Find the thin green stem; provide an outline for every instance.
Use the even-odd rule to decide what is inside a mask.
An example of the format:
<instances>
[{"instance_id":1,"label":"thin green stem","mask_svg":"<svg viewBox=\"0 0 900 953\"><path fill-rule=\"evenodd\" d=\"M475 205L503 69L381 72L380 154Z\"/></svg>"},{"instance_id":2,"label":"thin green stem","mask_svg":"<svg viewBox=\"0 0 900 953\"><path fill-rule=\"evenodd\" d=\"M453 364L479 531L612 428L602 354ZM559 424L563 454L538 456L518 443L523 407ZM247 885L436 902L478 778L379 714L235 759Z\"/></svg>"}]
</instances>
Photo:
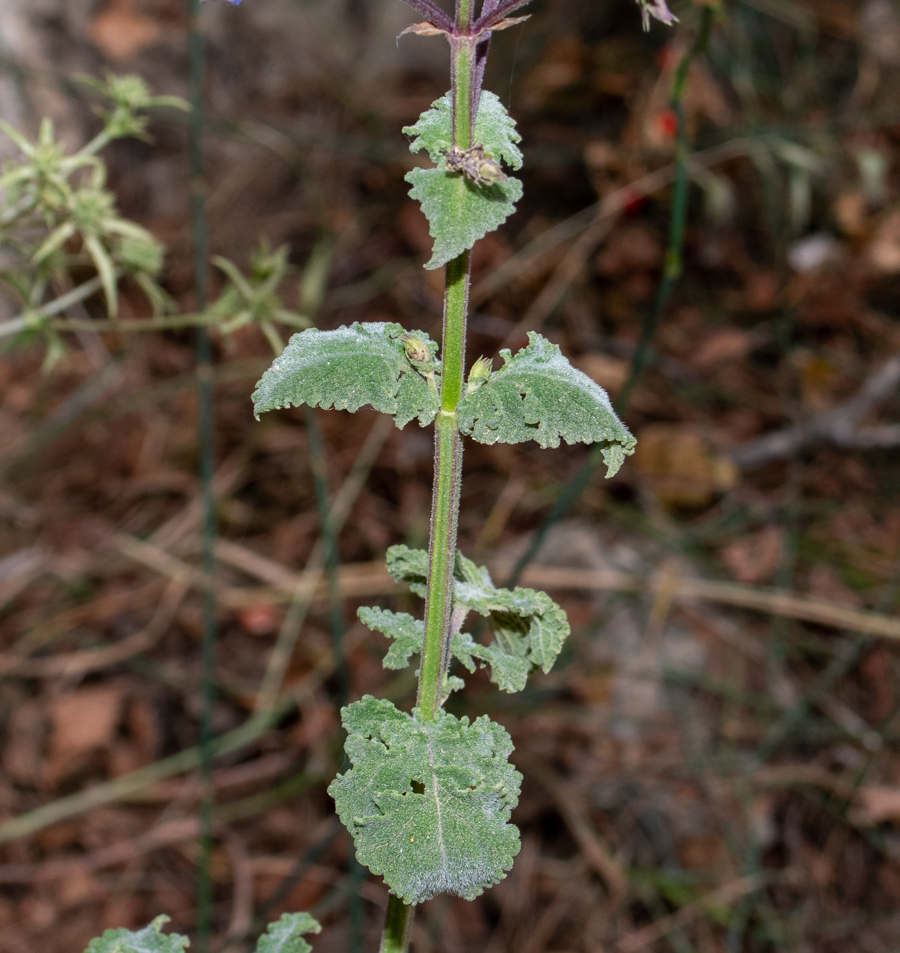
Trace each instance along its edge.
<instances>
[{"instance_id":1,"label":"thin green stem","mask_svg":"<svg viewBox=\"0 0 900 953\"><path fill-rule=\"evenodd\" d=\"M429 574L425 613L425 633L417 703L423 718L429 720L434 717L443 700L443 685L449 656L450 624L462 464L462 448L456 408L462 396L465 367L466 320L470 275L469 255L468 251L447 265L444 312L441 408L435 422L435 447L436 457L429 556Z\"/></svg>"},{"instance_id":2,"label":"thin green stem","mask_svg":"<svg viewBox=\"0 0 900 953\"><path fill-rule=\"evenodd\" d=\"M464 393L466 328L470 282L470 256L468 250L447 265L446 276L442 347L441 408L435 420L435 464L424 635L417 701L420 717L427 721L435 717L444 700L444 686L450 655L452 600L462 468L462 445L456 409ZM453 143L465 150L472 146L474 45L467 37L457 36L451 40L453 114ZM389 903L380 953L406 953L415 908L392 895ZM472 19L472 0L457 0L455 20L460 35L470 27Z\"/></svg>"},{"instance_id":3,"label":"thin green stem","mask_svg":"<svg viewBox=\"0 0 900 953\"><path fill-rule=\"evenodd\" d=\"M414 906L404 904L402 900L391 894L389 898L384 930L379 953L406 953L408 948L412 924L414 917Z\"/></svg>"},{"instance_id":4,"label":"thin green stem","mask_svg":"<svg viewBox=\"0 0 900 953\"><path fill-rule=\"evenodd\" d=\"M0 322L0 337L6 337L20 332L33 325L38 326L42 323L41 319L48 318L65 310L72 305L82 301L94 294L102 288L102 281L100 277L95 277L31 312L24 313L16 317ZM83 321L83 327L71 328L75 330L95 330L95 323L90 321ZM110 325L116 325L111 320Z\"/></svg>"},{"instance_id":5,"label":"thin green stem","mask_svg":"<svg viewBox=\"0 0 900 953\"><path fill-rule=\"evenodd\" d=\"M210 586L203 591L202 613L203 627L201 691L202 696L200 760L202 794L200 805L200 855L198 865L197 947L200 953L205 953L209 948L213 927L212 834L215 802L213 781L215 680L217 629L215 592ZM190 101L189 146L191 182L190 208L193 244L195 296L198 310L204 312L208 301L209 260L208 235L205 204L205 185L202 150L203 118L204 42L200 27L200 0L189 0L190 22L188 40L190 67ZM198 435L203 507L202 540L202 562L204 571L209 577L214 575L216 522L213 480L215 465L212 354L209 336L205 327L199 326L196 332L198 409Z\"/></svg>"}]
</instances>

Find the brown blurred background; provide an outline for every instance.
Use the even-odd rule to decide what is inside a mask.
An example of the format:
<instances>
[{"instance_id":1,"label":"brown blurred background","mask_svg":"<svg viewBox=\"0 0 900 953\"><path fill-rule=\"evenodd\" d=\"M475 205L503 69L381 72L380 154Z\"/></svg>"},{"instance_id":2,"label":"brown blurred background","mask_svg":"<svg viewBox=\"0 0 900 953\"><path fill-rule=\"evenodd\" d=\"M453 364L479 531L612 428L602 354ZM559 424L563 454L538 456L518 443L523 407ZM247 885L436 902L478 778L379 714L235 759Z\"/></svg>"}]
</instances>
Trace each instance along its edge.
<instances>
[{"instance_id":1,"label":"brown blurred background","mask_svg":"<svg viewBox=\"0 0 900 953\"><path fill-rule=\"evenodd\" d=\"M489 713L511 731L525 782L516 820L524 841L512 875L473 904L442 897L421 907L412 940L416 953L584 953L897 950L900 933L900 620L896 616L900 560L900 323L900 5L890 0L727 0L688 76L684 105L692 151L684 272L661 315L648 362L624 416L640 447L612 482L596 476L546 541L525 577L567 608L574 633L555 670L515 696L500 695L481 672L451 705L457 714ZM163 762L199 741L201 604L200 517L193 332L80 335L53 374L41 374L41 348L11 349L0 360L0 746L0 951L77 953L104 927L139 926L165 911L181 933L195 930L199 782L195 762ZM422 270L431 241L402 176L416 162L400 130L448 88L446 47L440 39L395 36L418 16L396 0L251 0L205 5L208 205L212 251L246 268L261 239L288 248L294 272L281 287L288 308L316 243L334 245L319 328L373 319L439 332L442 274ZM679 26L642 33L634 0L535 0L528 23L495 37L486 83L509 107L523 135L525 196L515 217L476 247L469 359L525 344L524 329L541 329L614 397L623 386L662 278L672 206L675 119L669 101L674 69L696 34L702 3L675 2ZM351 949L354 917L374 950L387 893L379 881L348 874L348 845L324 788L342 764L329 606L319 588L285 676L294 698L275 728L241 734L215 763L214 950L244 950L254 920L308 908L324 921L316 953ZM321 531L303 412L253 417L249 396L271 352L252 326L225 340L214 335L219 581L216 734L232 733L248 720L289 599ZM182 0L0 0L0 116L32 136L46 114L73 148L98 131L94 100L73 80L77 73L138 72L158 94L187 94L187 17ZM378 567L388 544L426 542L432 466L428 432L377 430L375 414L320 413L329 486L338 491L366 440L372 467L339 540L350 698L369 692L412 705L413 679L380 668L386 640L355 622L360 603L419 609ZM505 574L587 459L586 448L467 445L460 547ZM168 245L164 284L186 312L193 309L186 122L167 112L151 123L152 141L123 140L104 151L120 208ZM147 315L145 298L123 286L123 321Z\"/></svg>"}]
</instances>

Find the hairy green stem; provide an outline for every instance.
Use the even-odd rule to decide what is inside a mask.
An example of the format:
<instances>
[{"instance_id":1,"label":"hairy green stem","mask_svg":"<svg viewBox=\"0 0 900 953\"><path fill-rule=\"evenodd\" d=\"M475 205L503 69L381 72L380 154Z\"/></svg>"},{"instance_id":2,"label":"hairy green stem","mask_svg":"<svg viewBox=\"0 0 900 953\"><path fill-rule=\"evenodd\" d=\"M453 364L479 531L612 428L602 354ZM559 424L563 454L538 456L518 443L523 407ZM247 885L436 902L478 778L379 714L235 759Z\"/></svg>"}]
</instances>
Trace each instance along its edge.
<instances>
[{"instance_id":1,"label":"hairy green stem","mask_svg":"<svg viewBox=\"0 0 900 953\"><path fill-rule=\"evenodd\" d=\"M384 930L379 953L406 953L408 946L414 914L414 906L404 904L402 900L391 894L389 898Z\"/></svg>"},{"instance_id":2,"label":"hairy green stem","mask_svg":"<svg viewBox=\"0 0 900 953\"><path fill-rule=\"evenodd\" d=\"M452 601L462 469L462 445L456 409L464 393L466 328L470 283L470 253L466 251L448 264L446 270L442 345L441 408L435 420L435 462L424 635L417 701L420 716L427 721L435 717L444 699L444 685L450 654ZM473 95L475 47L470 37L458 36L451 39L453 120L453 144L463 149L471 148L475 109ZM380 953L406 953L415 908L391 894ZM458 33L464 34L472 22L472 0L457 0L455 19Z\"/></svg>"},{"instance_id":3,"label":"hairy green stem","mask_svg":"<svg viewBox=\"0 0 900 953\"><path fill-rule=\"evenodd\" d=\"M444 315L441 408L435 420L435 449L436 455L429 554L429 572L425 614L425 632L417 703L423 718L430 721L441 706L450 642L449 620L452 608L452 596L462 464L462 445L455 411L463 392L465 349L466 313L469 283L469 255L468 251L447 265Z\"/></svg>"}]
</instances>

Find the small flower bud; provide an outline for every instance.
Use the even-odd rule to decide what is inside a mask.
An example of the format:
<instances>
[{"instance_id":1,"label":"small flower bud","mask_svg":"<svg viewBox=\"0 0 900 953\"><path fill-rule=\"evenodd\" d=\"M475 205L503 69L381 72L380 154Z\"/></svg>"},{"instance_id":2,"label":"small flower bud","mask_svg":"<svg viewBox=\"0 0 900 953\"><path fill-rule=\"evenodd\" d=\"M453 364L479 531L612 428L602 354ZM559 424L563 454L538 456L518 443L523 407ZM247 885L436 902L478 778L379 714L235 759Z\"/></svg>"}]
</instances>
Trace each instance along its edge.
<instances>
[{"instance_id":1,"label":"small flower bud","mask_svg":"<svg viewBox=\"0 0 900 953\"><path fill-rule=\"evenodd\" d=\"M430 350L426 341L421 338L411 334L405 334L401 339L404 346L407 358L414 364L428 364L431 360Z\"/></svg>"},{"instance_id":2,"label":"small flower bud","mask_svg":"<svg viewBox=\"0 0 900 953\"><path fill-rule=\"evenodd\" d=\"M473 365L468 376L467 385L467 395L472 393L485 383L490 377L492 373L492 359L481 356Z\"/></svg>"}]
</instances>

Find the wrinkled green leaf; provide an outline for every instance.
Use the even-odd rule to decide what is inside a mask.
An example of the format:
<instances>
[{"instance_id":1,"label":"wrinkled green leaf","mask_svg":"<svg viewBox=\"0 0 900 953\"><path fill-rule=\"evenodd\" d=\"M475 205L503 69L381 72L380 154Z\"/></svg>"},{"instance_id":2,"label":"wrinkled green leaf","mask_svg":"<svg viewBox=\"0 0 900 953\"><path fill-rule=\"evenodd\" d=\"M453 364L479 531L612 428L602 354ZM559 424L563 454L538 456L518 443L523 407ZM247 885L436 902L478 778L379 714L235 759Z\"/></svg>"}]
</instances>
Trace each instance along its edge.
<instances>
[{"instance_id":1,"label":"wrinkled green leaf","mask_svg":"<svg viewBox=\"0 0 900 953\"><path fill-rule=\"evenodd\" d=\"M454 573L453 615L461 628L468 611L487 617L494 640L491 646L482 646L466 634L455 633L450 652L470 670L474 672L475 659L490 666L492 681L505 692L521 691L525 686L528 674L535 667L550 671L570 631L565 612L545 593L521 587L512 590L495 587L486 567L481 567L458 552ZM387 562L389 571L396 580L408 583L413 591L425 598L428 558L425 550L413 550L403 545L389 548ZM362 619L369 626L403 641L403 647L392 646L389 657L404 660L405 665L413 653L420 651L423 637L422 624L405 615L410 623L404 634L392 635L387 626L399 632L401 622L386 618L394 614L376 610L360 610L369 613L379 613L372 622ZM412 623L417 626L414 642Z\"/></svg>"},{"instance_id":2,"label":"wrinkled green leaf","mask_svg":"<svg viewBox=\"0 0 900 953\"><path fill-rule=\"evenodd\" d=\"M408 583L414 593L424 598L427 592L428 555L426 551L412 549L404 545L394 545L387 550L386 557L387 568L390 574L396 581Z\"/></svg>"},{"instance_id":3,"label":"wrinkled green leaf","mask_svg":"<svg viewBox=\"0 0 900 953\"><path fill-rule=\"evenodd\" d=\"M279 920L268 924L267 932L259 938L255 953L310 953L312 946L303 938L303 934L311 933L316 934L321 932L322 926L308 912L298 912L294 913L284 913Z\"/></svg>"},{"instance_id":4,"label":"wrinkled green leaf","mask_svg":"<svg viewBox=\"0 0 900 953\"><path fill-rule=\"evenodd\" d=\"M495 587L487 570L458 553L454 587L454 609L461 607L487 617L494 637L494 644L487 649L480 647L490 654L474 655L491 666L493 680L505 691L517 691L524 687L523 670L526 676L532 665L546 672L550 671L570 631L565 612L546 593L521 587L512 590Z\"/></svg>"},{"instance_id":5,"label":"wrinkled green leaf","mask_svg":"<svg viewBox=\"0 0 900 953\"><path fill-rule=\"evenodd\" d=\"M488 91L482 91L474 131L474 143L483 145L487 154L491 157L503 161L516 171L522 167L523 157L518 145L521 140L514 121L496 95ZM448 92L423 113L415 124L404 128L404 135L415 137L410 145L410 151L416 153L425 149L436 165L452 146L452 94Z\"/></svg>"},{"instance_id":6,"label":"wrinkled green leaf","mask_svg":"<svg viewBox=\"0 0 900 953\"><path fill-rule=\"evenodd\" d=\"M123 928L106 930L101 937L92 939L84 953L180 953L190 945L188 937L177 934L162 934L162 926L172 918L164 914L157 917L147 926L140 930L134 931Z\"/></svg>"},{"instance_id":7,"label":"wrinkled green leaf","mask_svg":"<svg viewBox=\"0 0 900 953\"><path fill-rule=\"evenodd\" d=\"M519 180L510 177L506 182L481 187L461 174L449 172L440 167L436 169L413 169L404 178L413 185L409 196L419 202L430 226L429 231L434 240L433 255L424 267L432 270L441 267L461 254L490 232L496 230L515 210L514 203L522 197L522 186Z\"/></svg>"},{"instance_id":8,"label":"wrinkled green leaf","mask_svg":"<svg viewBox=\"0 0 900 953\"><path fill-rule=\"evenodd\" d=\"M416 416L423 427L433 420L439 406L437 389L410 363L402 339L406 333L400 325L384 323L357 324L325 332L312 328L292 336L287 346L258 383L253 398L256 415L274 409L305 404L354 412L364 405L371 405L378 411L392 415L398 427L402 428ZM421 332L415 334L427 342L433 355L437 353L437 345Z\"/></svg>"},{"instance_id":9,"label":"wrinkled green leaf","mask_svg":"<svg viewBox=\"0 0 900 953\"><path fill-rule=\"evenodd\" d=\"M503 650L498 645L486 646L479 644L467 633L456 633L451 643L451 653L472 673L476 668L476 660L487 664L491 669L491 680L502 690L510 693L524 690L528 676L532 669L532 663L526 658L511 654Z\"/></svg>"},{"instance_id":10,"label":"wrinkled green leaf","mask_svg":"<svg viewBox=\"0 0 900 953\"><path fill-rule=\"evenodd\" d=\"M513 356L507 348L500 352L505 364L483 384L461 400L458 409L461 430L482 444L517 443L533 439L545 448L559 446L561 438L571 444L578 442L608 444L603 453L608 477L614 476L626 456L633 452L636 441L616 416L606 392L586 375L571 366L558 347L534 332L529 332L529 345Z\"/></svg>"},{"instance_id":11,"label":"wrinkled green leaf","mask_svg":"<svg viewBox=\"0 0 900 953\"><path fill-rule=\"evenodd\" d=\"M375 607L363 607L358 610L358 617L368 628L381 632L394 640L383 661L383 668L397 670L406 667L412 655L421 652L424 639L424 623L405 613L397 613Z\"/></svg>"},{"instance_id":12,"label":"wrinkled green leaf","mask_svg":"<svg viewBox=\"0 0 900 953\"><path fill-rule=\"evenodd\" d=\"M513 747L507 731L484 716L470 724L439 709L434 720L426 722L398 710L391 702L367 696L342 710L342 721L349 735L345 748L353 767L338 778L328 787L341 819L354 838L359 861L383 877L393 893L407 903L419 903L443 892L472 899L505 876L519 848L519 832L507 821L518 800L521 776L507 761Z\"/></svg>"}]
</instances>

